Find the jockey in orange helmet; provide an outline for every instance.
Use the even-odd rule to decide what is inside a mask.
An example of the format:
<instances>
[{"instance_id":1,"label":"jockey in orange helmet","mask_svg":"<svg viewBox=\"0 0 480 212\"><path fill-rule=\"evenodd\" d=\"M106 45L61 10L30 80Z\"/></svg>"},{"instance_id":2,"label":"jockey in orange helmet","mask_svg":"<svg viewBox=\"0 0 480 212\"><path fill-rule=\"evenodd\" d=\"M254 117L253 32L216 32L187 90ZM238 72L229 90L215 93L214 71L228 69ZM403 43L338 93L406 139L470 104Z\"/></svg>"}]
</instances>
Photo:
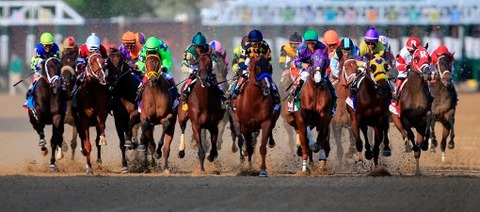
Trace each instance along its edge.
<instances>
[{"instance_id":1,"label":"jockey in orange helmet","mask_svg":"<svg viewBox=\"0 0 480 212\"><path fill-rule=\"evenodd\" d=\"M122 35L122 43L118 48L119 51L121 55L129 65L131 69L135 70L139 69L136 67L136 63L138 60L139 54L143 46L140 42L138 42L134 32L128 31Z\"/></svg>"}]
</instances>

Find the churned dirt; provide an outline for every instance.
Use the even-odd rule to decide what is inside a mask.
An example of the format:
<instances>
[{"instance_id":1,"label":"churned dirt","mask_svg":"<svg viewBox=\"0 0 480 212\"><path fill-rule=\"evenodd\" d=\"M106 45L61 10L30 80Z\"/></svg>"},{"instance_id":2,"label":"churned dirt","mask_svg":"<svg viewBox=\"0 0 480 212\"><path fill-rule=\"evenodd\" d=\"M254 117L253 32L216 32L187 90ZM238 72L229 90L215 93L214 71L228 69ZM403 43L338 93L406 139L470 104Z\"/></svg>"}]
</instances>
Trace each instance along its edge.
<instances>
[{"instance_id":1,"label":"churned dirt","mask_svg":"<svg viewBox=\"0 0 480 212\"><path fill-rule=\"evenodd\" d=\"M6 211L81 211L100 210L123 211L159 209L163 211L184 210L206 211L217 210L249 211L254 210L266 211L271 209L300 211L326 209L343 210L373 210L392 209L396 211L412 209L421 211L444 210L478 211L480 204L477 200L479 196L480 156L480 123L480 93L461 93L456 115L455 130L455 149L446 151L446 162L442 163L440 149L433 155L428 151L422 153L420 161L423 176L414 176L415 161L412 153L406 153L399 133L393 125L390 129L392 156L379 158L383 169L375 171L371 168L372 161L366 161L362 169L357 169L351 158L341 165L335 153L338 148L332 139L332 149L326 170L318 170L318 155L314 155L315 161L309 174L300 173L302 161L295 154L293 146L286 140L287 136L281 119L273 132L278 145L272 149L268 148L267 159L268 178L257 177L260 164L258 145L254 157L254 171L243 171L247 164L240 165L239 152L231 153L231 140L228 126L223 136L224 142L215 163L205 161L206 173L200 173L197 152L188 143L185 158L181 159L177 157L180 134L178 127L174 139L170 156L170 173L165 173L157 168L150 168L148 172L137 172L138 158L132 150L127 152L131 173L121 174L121 156L112 116L107 117L107 145L102 148L102 167L94 165L94 174L90 176L85 175L85 158L80 152L80 140L75 151L75 158L71 160L71 147L66 151L64 159L57 162L58 171L48 171L50 156L41 156L38 145L38 137L28 120L27 111L21 107L24 97L11 97L0 93L0 183L0 202ZM64 139L69 144L71 136L71 126L65 125ZM45 130L48 145L52 129L48 125ZM160 137L160 127L156 126L155 138L157 142ZM97 150L94 145L91 159L95 162ZM437 123L437 137L441 138L441 127ZM344 151L348 149L346 140L343 144ZM189 128L187 138L192 133ZM157 160L161 165L164 160ZM392 176L388 177L375 177L371 176Z\"/></svg>"}]
</instances>

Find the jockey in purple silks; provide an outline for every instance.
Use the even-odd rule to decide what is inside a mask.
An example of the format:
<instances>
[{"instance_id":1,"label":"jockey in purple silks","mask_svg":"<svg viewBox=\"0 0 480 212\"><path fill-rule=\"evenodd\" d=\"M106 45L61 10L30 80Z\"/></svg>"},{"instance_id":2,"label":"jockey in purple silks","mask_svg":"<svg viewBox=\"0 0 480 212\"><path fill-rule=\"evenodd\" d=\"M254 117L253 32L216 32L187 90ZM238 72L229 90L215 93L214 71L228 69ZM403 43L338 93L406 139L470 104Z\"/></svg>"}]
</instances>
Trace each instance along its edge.
<instances>
[{"instance_id":1,"label":"jockey in purple silks","mask_svg":"<svg viewBox=\"0 0 480 212\"><path fill-rule=\"evenodd\" d=\"M329 88L334 104L332 111L332 115L336 114L335 113L336 107L336 100L338 97L325 69L329 66L330 59L329 61L328 51L327 47L321 42L318 40L318 36L317 32L311 29L307 29L304 34L304 42L300 43L299 47L297 49L297 54L293 62L297 68L301 69L299 82L297 86L293 91L292 96L298 99L298 95L303 85L307 78L310 74L312 68L319 67L323 69L323 73L318 72L313 78L323 78ZM310 64L314 65L311 68Z\"/></svg>"}]
</instances>

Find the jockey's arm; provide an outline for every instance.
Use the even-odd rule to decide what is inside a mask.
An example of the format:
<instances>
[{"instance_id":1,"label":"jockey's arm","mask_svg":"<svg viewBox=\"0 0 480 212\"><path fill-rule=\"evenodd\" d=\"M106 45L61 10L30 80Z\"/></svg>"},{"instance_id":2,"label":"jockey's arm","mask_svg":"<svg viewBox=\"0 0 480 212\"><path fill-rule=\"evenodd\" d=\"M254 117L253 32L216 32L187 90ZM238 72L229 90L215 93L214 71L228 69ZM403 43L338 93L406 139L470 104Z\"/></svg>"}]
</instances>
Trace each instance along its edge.
<instances>
[{"instance_id":1,"label":"jockey's arm","mask_svg":"<svg viewBox=\"0 0 480 212\"><path fill-rule=\"evenodd\" d=\"M279 60L279 65L282 70L284 70L288 68L287 63L287 53L285 49L284 50L285 46L282 46L281 48Z\"/></svg>"},{"instance_id":2,"label":"jockey's arm","mask_svg":"<svg viewBox=\"0 0 480 212\"><path fill-rule=\"evenodd\" d=\"M335 79L338 79L339 67L339 62L337 58L335 57L337 56L333 56L333 57L330 63L331 76Z\"/></svg>"},{"instance_id":3,"label":"jockey's arm","mask_svg":"<svg viewBox=\"0 0 480 212\"><path fill-rule=\"evenodd\" d=\"M138 71L140 71L143 75L145 72L145 67L146 53L145 51L141 51L139 54L139 57L136 63L136 65L138 69Z\"/></svg>"}]
</instances>

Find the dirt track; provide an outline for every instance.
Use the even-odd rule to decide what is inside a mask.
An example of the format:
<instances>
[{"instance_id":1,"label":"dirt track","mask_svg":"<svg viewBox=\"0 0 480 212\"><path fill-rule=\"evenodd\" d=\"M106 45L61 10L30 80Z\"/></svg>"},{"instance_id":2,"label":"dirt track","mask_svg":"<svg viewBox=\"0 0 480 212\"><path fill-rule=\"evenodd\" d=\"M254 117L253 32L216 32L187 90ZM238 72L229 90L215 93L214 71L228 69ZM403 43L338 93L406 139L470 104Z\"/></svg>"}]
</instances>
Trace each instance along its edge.
<instances>
[{"instance_id":1,"label":"dirt track","mask_svg":"<svg viewBox=\"0 0 480 212\"><path fill-rule=\"evenodd\" d=\"M281 139L286 137L282 126L278 125L274 133L278 145L273 149L268 149L267 166L270 177L234 176L239 173L238 164L238 153L233 154L230 150L231 141L225 132L225 142L216 163L206 162L207 174L200 174L195 170L198 165L196 151L187 147L187 156L183 160L176 157L180 134L175 134L170 160L172 173L167 176L162 173L137 173L120 175L120 155L112 117L108 117L107 130L107 139L110 144L103 149L103 170L95 170L94 176L85 176L85 160L77 148L76 158L72 161L68 152L66 159L58 162L59 172L51 172L47 171L49 158L40 156L37 144L38 138L30 124L25 110L20 107L24 99L20 97L12 98L0 93L0 145L0 190L2 207L8 211L71 211L104 210L124 211L139 210L143 211L158 208L162 210L195 210L199 211L222 210L312 210L326 209L343 210L379 210L386 209L400 211L411 209L422 211L479 211L480 205L477 200L479 196L480 157L479 156L480 114L477 109L480 102L480 93L460 94L456 118L456 146L454 150L447 150L447 162L441 164L439 150L433 155L427 152L422 152L421 165L424 176L413 176L413 153L405 153L401 145L400 136L396 129L392 127L390 133L393 153L392 157L380 159L382 164L393 177L367 177L367 173L358 173L351 170L351 163L340 167L335 156L336 147L333 146L327 173L314 173L312 177L296 175L301 166L300 158L294 156L286 142ZM69 141L71 129L67 125L64 139ZM50 127L46 128L48 139ZM259 165L256 159L255 169Z\"/></svg>"}]
</instances>

